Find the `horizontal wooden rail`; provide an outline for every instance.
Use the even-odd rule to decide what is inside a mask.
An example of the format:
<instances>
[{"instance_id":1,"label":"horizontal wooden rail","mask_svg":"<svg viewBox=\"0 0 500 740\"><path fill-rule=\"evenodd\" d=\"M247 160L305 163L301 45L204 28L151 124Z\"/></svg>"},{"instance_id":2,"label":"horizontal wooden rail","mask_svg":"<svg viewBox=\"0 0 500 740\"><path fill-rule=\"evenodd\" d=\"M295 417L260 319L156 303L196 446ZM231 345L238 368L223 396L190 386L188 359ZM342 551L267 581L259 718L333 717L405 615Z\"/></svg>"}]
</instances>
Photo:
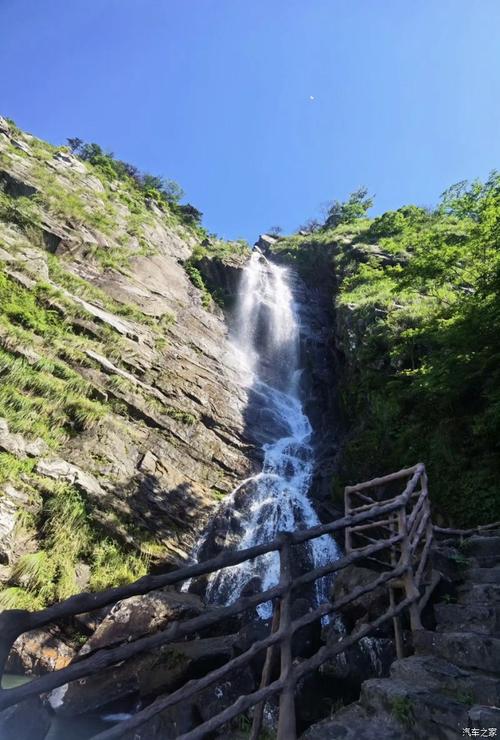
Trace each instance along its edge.
<instances>
[{"instance_id":1,"label":"horizontal wooden rail","mask_svg":"<svg viewBox=\"0 0 500 740\"><path fill-rule=\"evenodd\" d=\"M391 474L358 484L345 487L345 493L348 494L355 492L363 491L370 488L379 487L406 477L413 476L416 472L424 470L424 466L421 462L409 468L403 469Z\"/></svg>"},{"instance_id":2,"label":"horizontal wooden rail","mask_svg":"<svg viewBox=\"0 0 500 740\"><path fill-rule=\"evenodd\" d=\"M486 531L500 529L500 521L499 521L485 525L483 525L473 528L467 529L463 529L445 528L434 525L434 531L439 534L455 536L471 536L475 534L479 534Z\"/></svg>"}]
</instances>

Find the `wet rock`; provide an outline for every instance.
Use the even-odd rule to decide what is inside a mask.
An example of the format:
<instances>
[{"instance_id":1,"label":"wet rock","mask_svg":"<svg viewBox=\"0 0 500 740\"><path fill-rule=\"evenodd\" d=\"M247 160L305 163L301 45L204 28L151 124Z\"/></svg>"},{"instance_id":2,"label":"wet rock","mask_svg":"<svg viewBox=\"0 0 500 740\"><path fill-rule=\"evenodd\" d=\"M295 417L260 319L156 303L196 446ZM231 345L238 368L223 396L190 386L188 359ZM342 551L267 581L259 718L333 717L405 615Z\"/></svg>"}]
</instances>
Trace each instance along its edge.
<instances>
[{"instance_id":1,"label":"wet rock","mask_svg":"<svg viewBox=\"0 0 500 740\"><path fill-rule=\"evenodd\" d=\"M255 681L249 669L245 668L240 671L228 674L227 679L217 683L198 693L193 698L165 710L135 730L124 733L123 740L164 740L177 737L188 732L222 711L233 703L242 695L252 692L256 687ZM241 736L234 725L226 731L222 730L217 733L217 737L235 740Z\"/></svg>"},{"instance_id":2,"label":"wet rock","mask_svg":"<svg viewBox=\"0 0 500 740\"><path fill-rule=\"evenodd\" d=\"M347 681L353 686L360 686L364 679L382 677L388 675L391 663L395 658L395 649L393 640L388 638L381 638L367 637L325 663L320 669L323 674L334 678ZM335 644L339 638L332 629L327 640L327 645Z\"/></svg>"},{"instance_id":3,"label":"wet rock","mask_svg":"<svg viewBox=\"0 0 500 740\"><path fill-rule=\"evenodd\" d=\"M51 717L39 698L31 698L0 712L0 737L3 740L43 740L46 736L49 730L51 723Z\"/></svg>"},{"instance_id":4,"label":"wet rock","mask_svg":"<svg viewBox=\"0 0 500 740\"><path fill-rule=\"evenodd\" d=\"M317 621L302 628L295 633L293 638L292 647L294 657L308 658L321 646L321 625L319 619ZM297 598L292 603L292 618L294 621L305 615L311 610L312 606L311 600L303 598Z\"/></svg>"},{"instance_id":5,"label":"wet rock","mask_svg":"<svg viewBox=\"0 0 500 740\"><path fill-rule=\"evenodd\" d=\"M197 708L203 721L206 721L217 714L221 712L236 701L239 697L253 692L256 687L256 683L250 668L246 667L236 671L230 672L224 680L216 683L196 695L193 703Z\"/></svg>"},{"instance_id":6,"label":"wet rock","mask_svg":"<svg viewBox=\"0 0 500 740\"><path fill-rule=\"evenodd\" d=\"M249 258L250 252L242 254L231 254L223 258L206 256L195 263L202 276L209 290L217 294L222 300L226 306L230 306L236 297L243 268Z\"/></svg>"}]
</instances>

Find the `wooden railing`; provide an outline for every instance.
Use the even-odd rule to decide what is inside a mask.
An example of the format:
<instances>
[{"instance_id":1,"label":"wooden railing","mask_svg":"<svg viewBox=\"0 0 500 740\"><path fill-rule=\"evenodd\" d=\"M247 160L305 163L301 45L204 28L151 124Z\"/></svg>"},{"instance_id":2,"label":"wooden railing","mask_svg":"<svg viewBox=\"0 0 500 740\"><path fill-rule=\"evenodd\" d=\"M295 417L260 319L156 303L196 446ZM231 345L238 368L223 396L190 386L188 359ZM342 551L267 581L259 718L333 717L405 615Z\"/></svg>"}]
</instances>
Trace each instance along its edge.
<instances>
[{"instance_id":1,"label":"wooden railing","mask_svg":"<svg viewBox=\"0 0 500 740\"><path fill-rule=\"evenodd\" d=\"M406 502L382 519L378 515L369 522L347 527L345 533L346 554L359 551L360 542L378 543L382 540L400 536L399 542L376 557L369 556L368 561L384 570L391 569L397 565L404 567L404 574L399 578L392 579L388 584L390 605L396 604L401 592L411 601L409 608L411 631L422 629L420 615L439 579L439 574L427 574L430 551L434 537L428 492L427 476L423 464L405 470L353 486L345 487L345 513L353 516L374 510L379 506L381 497L386 501L394 501L398 497L391 497L390 486L412 474L407 490ZM393 618L397 658L403 657L404 650L400 615ZM425 575L430 576L424 584Z\"/></svg>"},{"instance_id":2,"label":"wooden railing","mask_svg":"<svg viewBox=\"0 0 500 740\"><path fill-rule=\"evenodd\" d=\"M240 551L224 552L214 559L165 574L147 576L130 585L91 594L80 594L38 612L6 611L0 614L0 674L4 671L7 658L13 643L20 634L72 616L109 606L120 600L168 586L179 585L189 579L210 574L271 552L278 552L280 561L280 578L277 584L263 592L239 598L235 603L213 609L185 621L172 623L164 630L115 647L101 649L89 656L80 658L64 668L44 675L20 687L0 690L0 710L33 696L46 693L62 685L91 675L145 651L152 651L189 636L266 602L274 603L274 614L269 635L220 667L195 680L190 681L174 692L158 698L130 719L95 736L95 740L111 740L141 725L176 704L187 702L199 692L229 677L266 650L266 656L259 689L243 696L219 713L182 736L178 740L199 740L254 707L251 740L259 738L264 703L272 697L279 696L278 740L296 740L294 697L299 680L393 619L398 656L403 654L401 616L408 610L412 631L420 628L420 612L430 596L433 580L425 582L432 532L425 469L422 463L408 469L345 489L345 517L307 530L282 533L271 542ZM298 630L336 612L362 596L382 586L387 588L389 604L385 612L337 642L324 645L312 656L299 662L293 660L293 639ZM356 562L374 568L374 580L336 601L326 600L298 619L292 617L293 596L317 580L333 574ZM341 558L293 578L291 564L297 547L318 537L345 533L346 555ZM279 668L274 678L274 652L280 650ZM394 494L390 487L404 483L404 491Z\"/></svg>"}]
</instances>

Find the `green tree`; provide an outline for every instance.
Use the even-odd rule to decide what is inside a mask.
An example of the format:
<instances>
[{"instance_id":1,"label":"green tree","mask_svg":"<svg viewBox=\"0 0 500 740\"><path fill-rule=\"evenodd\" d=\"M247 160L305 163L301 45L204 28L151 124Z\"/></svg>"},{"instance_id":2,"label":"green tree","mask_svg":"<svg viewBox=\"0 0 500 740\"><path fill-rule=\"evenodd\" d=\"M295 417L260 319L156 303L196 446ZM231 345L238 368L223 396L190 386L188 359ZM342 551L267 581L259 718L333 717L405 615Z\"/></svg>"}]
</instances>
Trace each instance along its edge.
<instances>
[{"instance_id":1,"label":"green tree","mask_svg":"<svg viewBox=\"0 0 500 740\"><path fill-rule=\"evenodd\" d=\"M348 200L343 202L336 200L329 204L326 219L324 225L324 229L329 229L334 228L342 224L347 224L355 222L358 219L366 216L367 212L373 205L373 198L369 196L367 188L363 187L350 194Z\"/></svg>"}]
</instances>

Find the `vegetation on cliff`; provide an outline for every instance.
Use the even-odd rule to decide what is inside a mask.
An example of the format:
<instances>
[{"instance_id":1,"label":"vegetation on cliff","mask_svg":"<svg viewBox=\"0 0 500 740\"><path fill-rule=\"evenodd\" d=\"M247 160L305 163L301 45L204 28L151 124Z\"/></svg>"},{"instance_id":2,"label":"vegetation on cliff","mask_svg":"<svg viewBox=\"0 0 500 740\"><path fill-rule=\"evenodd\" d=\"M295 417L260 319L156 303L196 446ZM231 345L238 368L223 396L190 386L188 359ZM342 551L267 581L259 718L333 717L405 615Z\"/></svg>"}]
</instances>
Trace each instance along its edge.
<instances>
[{"instance_id":1,"label":"vegetation on cliff","mask_svg":"<svg viewBox=\"0 0 500 740\"><path fill-rule=\"evenodd\" d=\"M225 330L221 322L209 323L203 306L212 308L212 297L201 276L199 285L193 278L196 261L240 254L243 245L231 245L209 236L200 224L201 214L190 205L181 205L181 189L174 183L141 172L94 145L70 139L70 147L55 147L20 131L11 121L0 120L0 608L39 607L85 589L99 589L136 579L147 571L151 561L167 562L190 550L192 534L203 522L218 490L231 491L227 470L242 464L240 459L228 461L232 431L226 431L227 449L212 430L221 424L238 427L222 398L224 393L196 375L201 356L205 371L215 363L218 376L225 371L216 362ZM211 417L206 405L216 392L221 419ZM164 455L170 465L160 468L155 454ZM178 518L179 502L190 510ZM186 272L198 289L191 288Z\"/></svg>"},{"instance_id":2,"label":"vegetation on cliff","mask_svg":"<svg viewBox=\"0 0 500 740\"><path fill-rule=\"evenodd\" d=\"M334 229L316 225L312 232L278 240L275 253L292 262L311 278L328 263L334 275L337 346L343 356L340 390L346 436L335 488L422 460L427 464L435 508L444 518L467 526L500 518L500 496L497 491L500 474L500 174L493 172L486 182L458 183L443 194L440 204L432 210L409 205L370 220L363 209L344 209Z\"/></svg>"}]
</instances>

